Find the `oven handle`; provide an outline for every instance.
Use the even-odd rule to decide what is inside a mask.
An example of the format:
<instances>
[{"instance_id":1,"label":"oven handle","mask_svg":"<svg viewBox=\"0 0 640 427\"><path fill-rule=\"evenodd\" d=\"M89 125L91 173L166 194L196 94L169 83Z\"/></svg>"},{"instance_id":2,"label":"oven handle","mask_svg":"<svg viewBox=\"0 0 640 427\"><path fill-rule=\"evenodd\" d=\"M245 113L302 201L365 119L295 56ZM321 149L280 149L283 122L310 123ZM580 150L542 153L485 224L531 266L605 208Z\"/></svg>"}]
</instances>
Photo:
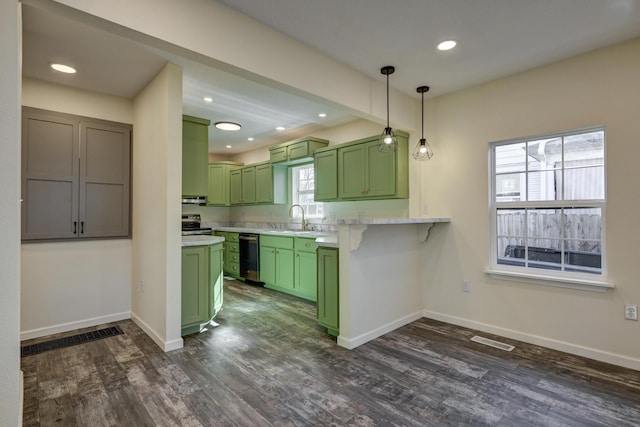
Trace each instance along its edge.
<instances>
[{"instance_id":1,"label":"oven handle","mask_svg":"<svg viewBox=\"0 0 640 427\"><path fill-rule=\"evenodd\" d=\"M239 235L239 240L243 240L247 241L256 242L258 241L258 237L254 235Z\"/></svg>"}]
</instances>

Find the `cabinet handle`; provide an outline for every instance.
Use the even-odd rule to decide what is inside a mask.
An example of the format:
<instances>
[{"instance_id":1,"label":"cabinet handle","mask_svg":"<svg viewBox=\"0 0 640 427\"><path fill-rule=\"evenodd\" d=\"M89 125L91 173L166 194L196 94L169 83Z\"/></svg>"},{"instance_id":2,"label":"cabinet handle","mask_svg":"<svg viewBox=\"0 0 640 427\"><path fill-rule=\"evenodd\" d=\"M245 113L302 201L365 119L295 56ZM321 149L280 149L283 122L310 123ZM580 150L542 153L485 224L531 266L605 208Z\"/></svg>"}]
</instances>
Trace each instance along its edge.
<instances>
[{"instance_id":1,"label":"cabinet handle","mask_svg":"<svg viewBox=\"0 0 640 427\"><path fill-rule=\"evenodd\" d=\"M310 243L306 243L305 245L306 247L310 247L312 245Z\"/></svg>"},{"instance_id":2,"label":"cabinet handle","mask_svg":"<svg viewBox=\"0 0 640 427\"><path fill-rule=\"evenodd\" d=\"M84 221L81 221L81 234L85 233L84 232Z\"/></svg>"},{"instance_id":3,"label":"cabinet handle","mask_svg":"<svg viewBox=\"0 0 640 427\"><path fill-rule=\"evenodd\" d=\"M77 234L77 221L74 221L73 224L74 228L73 230L73 234Z\"/></svg>"},{"instance_id":4,"label":"cabinet handle","mask_svg":"<svg viewBox=\"0 0 640 427\"><path fill-rule=\"evenodd\" d=\"M299 257L299 254L296 254L296 257Z\"/></svg>"}]
</instances>

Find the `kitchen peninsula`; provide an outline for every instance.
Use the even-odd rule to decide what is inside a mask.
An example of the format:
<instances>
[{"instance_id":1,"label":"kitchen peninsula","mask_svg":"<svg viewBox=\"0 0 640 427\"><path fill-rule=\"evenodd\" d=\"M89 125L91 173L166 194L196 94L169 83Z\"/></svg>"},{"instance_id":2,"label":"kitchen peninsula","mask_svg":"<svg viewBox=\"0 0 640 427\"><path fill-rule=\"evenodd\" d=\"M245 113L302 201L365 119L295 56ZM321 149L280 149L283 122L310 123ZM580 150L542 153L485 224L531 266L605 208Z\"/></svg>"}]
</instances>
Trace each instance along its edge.
<instances>
[{"instance_id":1,"label":"kitchen peninsula","mask_svg":"<svg viewBox=\"0 0 640 427\"><path fill-rule=\"evenodd\" d=\"M354 348L423 316L423 277L426 273L423 269L428 237L432 227L437 224L450 222L450 218L364 218L360 219L341 219L337 220L338 232L337 245L339 249L339 279L340 321L338 345L350 349Z\"/></svg>"}]
</instances>

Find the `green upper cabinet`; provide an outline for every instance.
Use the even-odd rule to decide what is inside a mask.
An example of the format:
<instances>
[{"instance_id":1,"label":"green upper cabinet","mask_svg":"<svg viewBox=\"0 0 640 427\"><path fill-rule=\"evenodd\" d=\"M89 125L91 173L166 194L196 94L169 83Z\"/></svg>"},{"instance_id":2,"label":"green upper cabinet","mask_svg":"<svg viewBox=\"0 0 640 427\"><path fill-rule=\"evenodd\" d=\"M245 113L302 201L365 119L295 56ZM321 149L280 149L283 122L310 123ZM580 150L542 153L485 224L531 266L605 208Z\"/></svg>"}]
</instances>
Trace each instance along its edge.
<instances>
[{"instance_id":1,"label":"green upper cabinet","mask_svg":"<svg viewBox=\"0 0 640 427\"><path fill-rule=\"evenodd\" d=\"M314 172L315 176L314 195L314 201L333 200L338 198L337 187L338 170L337 161L337 149L317 152L314 157Z\"/></svg>"},{"instance_id":2,"label":"green upper cabinet","mask_svg":"<svg viewBox=\"0 0 640 427\"><path fill-rule=\"evenodd\" d=\"M255 166L245 167L241 169L242 177L242 204L251 204L255 203L256 199L256 185Z\"/></svg>"},{"instance_id":3,"label":"green upper cabinet","mask_svg":"<svg viewBox=\"0 0 640 427\"><path fill-rule=\"evenodd\" d=\"M398 151L389 153L382 153L377 150L377 142L378 136L371 137L317 151L314 157L316 166L315 175L316 200L333 201L408 198L408 150L407 145L408 135L403 132L396 132L399 144Z\"/></svg>"},{"instance_id":4,"label":"green upper cabinet","mask_svg":"<svg viewBox=\"0 0 640 427\"><path fill-rule=\"evenodd\" d=\"M231 204L230 191L230 171L241 166L241 163L227 162L217 162L208 164L208 185L207 206L228 206Z\"/></svg>"},{"instance_id":5,"label":"green upper cabinet","mask_svg":"<svg viewBox=\"0 0 640 427\"><path fill-rule=\"evenodd\" d=\"M293 164L306 161L313 157L314 152L318 149L325 147L329 144L328 140L311 137L307 137L270 147L270 163L278 163L285 162L289 164Z\"/></svg>"},{"instance_id":6,"label":"green upper cabinet","mask_svg":"<svg viewBox=\"0 0 640 427\"><path fill-rule=\"evenodd\" d=\"M285 204L287 201L287 182L286 167L274 166L268 162L243 167L239 169L234 169L229 172L229 181L230 205L266 204Z\"/></svg>"},{"instance_id":7,"label":"green upper cabinet","mask_svg":"<svg viewBox=\"0 0 640 427\"><path fill-rule=\"evenodd\" d=\"M182 196L204 196L208 194L208 128L210 121L205 119L184 115L183 120L182 149Z\"/></svg>"}]
</instances>

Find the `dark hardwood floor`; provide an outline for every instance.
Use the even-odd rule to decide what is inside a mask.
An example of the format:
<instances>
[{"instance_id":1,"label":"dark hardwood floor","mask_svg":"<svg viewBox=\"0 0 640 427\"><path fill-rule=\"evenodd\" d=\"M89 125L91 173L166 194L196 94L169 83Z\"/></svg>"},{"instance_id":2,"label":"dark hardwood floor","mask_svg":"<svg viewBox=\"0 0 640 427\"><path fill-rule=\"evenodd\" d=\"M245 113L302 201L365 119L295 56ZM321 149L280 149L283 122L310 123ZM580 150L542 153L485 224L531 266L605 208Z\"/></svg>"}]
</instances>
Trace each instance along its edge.
<instances>
[{"instance_id":1,"label":"dark hardwood floor","mask_svg":"<svg viewBox=\"0 0 640 427\"><path fill-rule=\"evenodd\" d=\"M132 321L117 322L125 334L22 358L25 386L24 426L231 426L268 426L273 425L334 426L461 426L465 425L530 426L640 426L640 372L622 368L482 333L481 335L517 346L511 353L468 341L477 332L424 318L351 351L339 347L315 322L315 305L296 298L231 280L225 284L225 306L216 321L219 325L199 334L187 337L183 349L164 354Z\"/></svg>"}]
</instances>

